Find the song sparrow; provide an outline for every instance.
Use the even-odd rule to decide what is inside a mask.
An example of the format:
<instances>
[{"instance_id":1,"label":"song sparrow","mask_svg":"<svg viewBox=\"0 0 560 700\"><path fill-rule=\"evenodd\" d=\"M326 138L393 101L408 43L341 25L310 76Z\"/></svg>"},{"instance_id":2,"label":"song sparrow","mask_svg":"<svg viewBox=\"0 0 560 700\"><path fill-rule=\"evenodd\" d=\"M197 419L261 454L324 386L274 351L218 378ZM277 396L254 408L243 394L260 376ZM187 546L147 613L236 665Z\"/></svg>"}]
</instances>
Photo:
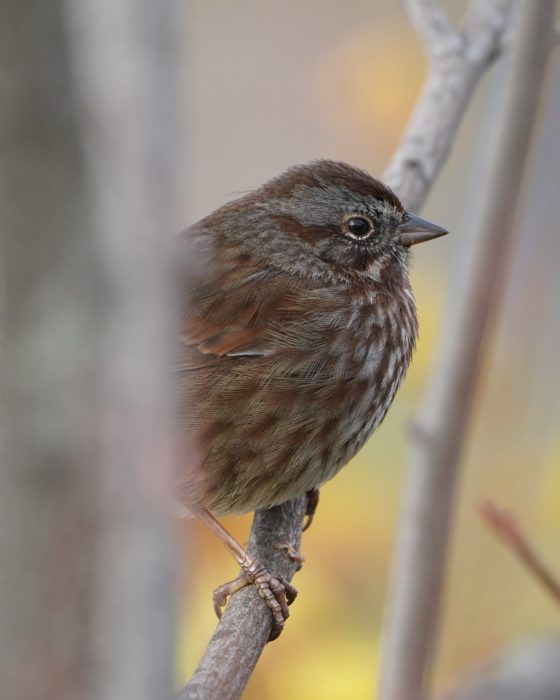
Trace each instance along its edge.
<instances>
[{"instance_id":1,"label":"song sparrow","mask_svg":"<svg viewBox=\"0 0 560 700\"><path fill-rule=\"evenodd\" d=\"M181 378L181 424L189 466L181 477L182 496L190 508L226 542L245 574L216 592L215 608L225 603L228 594L249 582L255 583L271 609L279 629L288 613L287 602L296 595L291 585L271 577L210 514L241 513L278 504L316 488L335 475L354 456L383 419L407 370L417 335L417 319L407 271L409 246L446 234L444 229L406 212L394 192L364 172L341 162L320 161L294 167L251 193L220 208L185 232L183 240L197 263L184 292L187 303L176 368Z\"/></svg>"}]
</instances>

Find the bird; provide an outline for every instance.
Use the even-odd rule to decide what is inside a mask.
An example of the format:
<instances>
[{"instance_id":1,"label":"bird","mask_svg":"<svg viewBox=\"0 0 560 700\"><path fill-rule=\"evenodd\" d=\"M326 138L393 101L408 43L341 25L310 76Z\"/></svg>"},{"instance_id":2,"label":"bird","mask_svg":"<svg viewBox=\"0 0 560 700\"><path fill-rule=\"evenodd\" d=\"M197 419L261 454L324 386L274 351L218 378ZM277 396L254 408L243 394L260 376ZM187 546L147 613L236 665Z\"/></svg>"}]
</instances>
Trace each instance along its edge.
<instances>
[{"instance_id":1,"label":"bird","mask_svg":"<svg viewBox=\"0 0 560 700\"><path fill-rule=\"evenodd\" d=\"M407 371L418 335L417 313L408 275L409 247L447 234L447 230L405 210L395 192L366 172L340 161L321 160L293 167L254 190L214 211L179 235L180 254L190 262L181 287L181 318L173 365L178 391L178 428L182 454L176 489L181 501L224 542L243 571L238 578L216 589L213 605L219 615L229 596L247 584L254 584L270 608L277 636L289 614L288 606L298 593L292 584L271 575L224 529L217 517L271 507L307 493L311 519L320 487L350 461L382 422Z\"/></svg>"}]
</instances>

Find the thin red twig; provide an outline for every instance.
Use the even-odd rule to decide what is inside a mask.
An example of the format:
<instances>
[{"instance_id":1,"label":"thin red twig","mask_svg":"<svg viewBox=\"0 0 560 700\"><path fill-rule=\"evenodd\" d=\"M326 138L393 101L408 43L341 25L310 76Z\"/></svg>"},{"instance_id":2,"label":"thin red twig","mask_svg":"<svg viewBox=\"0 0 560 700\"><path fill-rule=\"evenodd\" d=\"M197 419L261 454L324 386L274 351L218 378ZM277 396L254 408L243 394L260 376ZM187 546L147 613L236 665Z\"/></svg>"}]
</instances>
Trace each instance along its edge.
<instances>
[{"instance_id":1,"label":"thin red twig","mask_svg":"<svg viewBox=\"0 0 560 700\"><path fill-rule=\"evenodd\" d=\"M560 580L542 560L523 531L515 515L508 511L499 507L491 501L487 500L479 506L479 511L486 522L504 544L508 546L522 564L553 597L560 604Z\"/></svg>"}]
</instances>

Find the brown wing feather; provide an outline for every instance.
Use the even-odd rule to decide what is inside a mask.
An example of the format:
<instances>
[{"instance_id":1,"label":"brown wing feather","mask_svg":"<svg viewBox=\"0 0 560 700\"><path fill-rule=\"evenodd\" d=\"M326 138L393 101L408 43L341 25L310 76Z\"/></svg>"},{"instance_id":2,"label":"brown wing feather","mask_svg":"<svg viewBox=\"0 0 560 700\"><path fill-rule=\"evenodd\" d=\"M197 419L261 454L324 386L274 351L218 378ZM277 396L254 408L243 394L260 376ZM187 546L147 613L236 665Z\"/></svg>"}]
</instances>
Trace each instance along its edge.
<instances>
[{"instance_id":1,"label":"brown wing feather","mask_svg":"<svg viewBox=\"0 0 560 700\"><path fill-rule=\"evenodd\" d=\"M307 281L273 269L260 269L263 262L255 263L242 254L236 257L230 252L226 261L216 252L205 266L203 278L196 278L185 291L188 313L183 320L180 339L183 350L180 354L179 367L185 370L187 357L193 361L195 368L212 361L210 356L251 357L276 355L289 349L313 350L318 339L307 322L308 316L320 309L326 312L333 307L333 290L315 289Z\"/></svg>"},{"instance_id":2,"label":"brown wing feather","mask_svg":"<svg viewBox=\"0 0 560 700\"><path fill-rule=\"evenodd\" d=\"M342 335L353 333L350 322L353 310L339 287L330 287L274 269L263 269L246 256L233 254L230 246L227 260L214 253L200 277L185 291L189 310L183 321L175 366L185 379L178 378L180 411L186 448L190 454L197 454L197 465L183 476L187 493L217 512L242 511L283 499L279 494L266 494L266 485L274 472L279 471L279 489L285 489L285 481L294 480L295 488L306 490L316 484L306 482L308 456L304 445L322 430L332 429L349 393L339 394L352 372L352 359L346 357ZM321 408L325 401L331 402L327 428ZM328 465L328 442L325 438L326 453L316 456Z\"/></svg>"},{"instance_id":3,"label":"brown wing feather","mask_svg":"<svg viewBox=\"0 0 560 700\"><path fill-rule=\"evenodd\" d=\"M228 273L227 278L219 278L210 283L191 291L189 295L189 313L184 322L180 340L185 348L190 348L205 356L268 356L277 352L273 342L272 327L282 324L286 317L289 293L286 289L286 282L279 279L276 272L270 270L267 275L255 276L248 265L241 266L236 270L238 279L232 279L232 274Z\"/></svg>"}]
</instances>

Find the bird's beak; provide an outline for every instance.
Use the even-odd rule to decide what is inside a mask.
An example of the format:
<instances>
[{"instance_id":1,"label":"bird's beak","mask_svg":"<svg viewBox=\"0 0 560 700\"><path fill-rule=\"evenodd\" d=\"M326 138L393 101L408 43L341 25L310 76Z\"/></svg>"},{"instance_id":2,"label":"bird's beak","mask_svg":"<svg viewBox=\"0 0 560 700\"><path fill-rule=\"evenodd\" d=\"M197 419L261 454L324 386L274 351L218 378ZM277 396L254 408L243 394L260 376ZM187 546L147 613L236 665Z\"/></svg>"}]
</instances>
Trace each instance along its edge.
<instances>
[{"instance_id":1,"label":"bird's beak","mask_svg":"<svg viewBox=\"0 0 560 700\"><path fill-rule=\"evenodd\" d=\"M400 244L407 247L448 234L447 230L418 216L407 213L402 223L395 229L395 240Z\"/></svg>"}]
</instances>

